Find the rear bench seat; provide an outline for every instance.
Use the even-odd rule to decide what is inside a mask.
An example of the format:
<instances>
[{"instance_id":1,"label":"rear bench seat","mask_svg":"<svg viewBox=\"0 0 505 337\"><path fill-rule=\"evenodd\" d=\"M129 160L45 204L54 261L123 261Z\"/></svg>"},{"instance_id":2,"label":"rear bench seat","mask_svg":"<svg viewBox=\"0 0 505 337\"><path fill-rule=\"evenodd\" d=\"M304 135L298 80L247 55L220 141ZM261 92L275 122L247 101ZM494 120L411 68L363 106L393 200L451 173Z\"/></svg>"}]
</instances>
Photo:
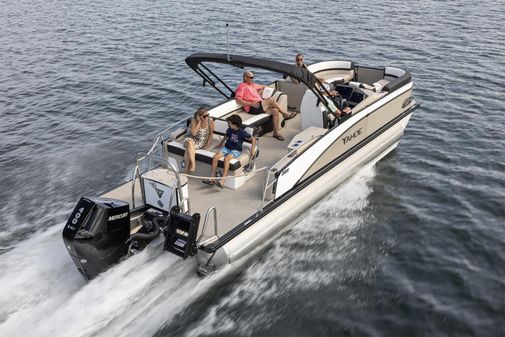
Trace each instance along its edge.
<instances>
[{"instance_id":1,"label":"rear bench seat","mask_svg":"<svg viewBox=\"0 0 505 337\"><path fill-rule=\"evenodd\" d=\"M215 154L218 150L213 148L220 143L221 139L225 136L228 125L227 121L219 118L214 118L215 128L212 142L209 148L196 150L195 158L196 160L196 171L191 175L204 176L210 176L212 161ZM232 159L229 164L229 178L225 180L225 187L236 189L241 186L255 174L253 173L243 177L244 168L250 161L251 144L246 141L243 144L243 150L240 157ZM164 158L175 158L181 172L186 164L184 161L185 148L183 143L186 137L186 133L184 133L174 140L168 140L163 143ZM245 131L254 136L257 136L257 128L244 124L243 127ZM222 172L224 165L224 158L221 158L218 163L218 172Z\"/></svg>"}]
</instances>

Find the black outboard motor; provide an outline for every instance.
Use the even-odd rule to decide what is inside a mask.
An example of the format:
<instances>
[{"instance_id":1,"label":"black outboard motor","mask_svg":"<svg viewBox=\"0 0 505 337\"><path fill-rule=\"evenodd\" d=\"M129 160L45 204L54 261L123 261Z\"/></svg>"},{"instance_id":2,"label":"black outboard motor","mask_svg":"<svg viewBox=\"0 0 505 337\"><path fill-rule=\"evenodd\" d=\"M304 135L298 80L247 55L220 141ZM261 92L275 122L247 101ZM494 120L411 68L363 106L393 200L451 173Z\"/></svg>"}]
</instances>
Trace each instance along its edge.
<instances>
[{"instance_id":1,"label":"black outboard motor","mask_svg":"<svg viewBox=\"0 0 505 337\"><path fill-rule=\"evenodd\" d=\"M120 200L97 197L82 197L75 208L64 229L62 234L65 245L71 257L81 274L88 280L94 278L95 276L120 260L120 258L127 255L128 249L128 241L130 234L130 220L129 203Z\"/></svg>"}]
</instances>

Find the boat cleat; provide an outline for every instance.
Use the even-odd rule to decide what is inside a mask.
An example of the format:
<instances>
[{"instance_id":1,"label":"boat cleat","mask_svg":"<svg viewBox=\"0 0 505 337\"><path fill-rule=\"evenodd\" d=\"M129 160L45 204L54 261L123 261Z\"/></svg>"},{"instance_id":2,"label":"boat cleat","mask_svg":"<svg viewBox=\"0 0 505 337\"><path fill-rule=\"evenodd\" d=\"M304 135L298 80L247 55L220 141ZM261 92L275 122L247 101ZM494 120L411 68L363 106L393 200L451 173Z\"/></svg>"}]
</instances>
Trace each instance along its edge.
<instances>
[{"instance_id":1,"label":"boat cleat","mask_svg":"<svg viewBox=\"0 0 505 337\"><path fill-rule=\"evenodd\" d=\"M218 269L215 265L205 264L203 263L199 265L197 272L200 277L206 277L211 275L215 273Z\"/></svg>"}]
</instances>

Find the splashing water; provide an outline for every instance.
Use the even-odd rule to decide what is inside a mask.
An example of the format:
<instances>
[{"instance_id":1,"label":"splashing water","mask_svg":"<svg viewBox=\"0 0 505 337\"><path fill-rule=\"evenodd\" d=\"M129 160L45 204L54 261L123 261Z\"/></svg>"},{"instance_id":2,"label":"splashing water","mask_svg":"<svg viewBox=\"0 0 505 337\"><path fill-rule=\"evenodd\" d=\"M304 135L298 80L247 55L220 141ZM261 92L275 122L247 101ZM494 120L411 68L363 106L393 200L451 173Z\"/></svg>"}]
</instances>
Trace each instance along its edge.
<instances>
[{"instance_id":1,"label":"splashing water","mask_svg":"<svg viewBox=\"0 0 505 337\"><path fill-rule=\"evenodd\" d=\"M275 319L272 311L264 308L271 306L282 306L284 295L291 293L301 293L305 290L318 288L348 277L349 273L366 271L364 278L372 278L375 268L373 264L357 270L347 267L360 258L354 243L356 229L364 222L361 212L367 205L367 197L371 191L367 183L374 178L374 167L368 166L305 214L288 234L281 237L267 253L249 267L238 281L229 294L210 307L196 325L186 322L190 327L186 332L186 336L222 334L247 336L259 326L266 326ZM237 305L242 308L241 313L250 311L251 317L242 317L239 324L236 319ZM288 315L292 308L285 308ZM170 326L163 330L169 332Z\"/></svg>"},{"instance_id":2,"label":"splashing water","mask_svg":"<svg viewBox=\"0 0 505 337\"><path fill-rule=\"evenodd\" d=\"M30 239L22 242L4 255L0 267L2 271L0 295L0 334L23 336L87 336L99 334L110 336L151 335L172 318L227 274L226 270L202 280L195 274L195 260L182 261L170 254L163 254L160 246L150 246L141 253L117 265L88 283L84 281L76 270L63 245L61 238L62 224L39 233ZM263 278L274 270L288 271L277 275L289 275L282 282L283 286L296 287L313 287L327 282L336 276L332 271L322 270L308 274L295 268L298 263L316 258L320 261L333 258L335 251L327 251L328 257L308 249L298 252L290 259L283 258L292 245L310 241L323 230L330 235L337 229L355 222L356 213L366 205L367 188L366 183L373 175L373 169L365 169L328 198L322 201L303 218L290 233L278 240L262 261L255 263L247 269L243 282L204 317L203 324L188 334L200 334L205 331L228 330L235 328L232 323L227 324L215 313L219 308L238 301L260 301L265 296L270 296L276 292L276 287L269 288L268 279ZM344 234L335 234L329 245L335 244L337 252L345 250ZM339 220L329 223L325 220L330 216ZM255 284L254 288L249 288L248 284Z\"/></svg>"}]
</instances>

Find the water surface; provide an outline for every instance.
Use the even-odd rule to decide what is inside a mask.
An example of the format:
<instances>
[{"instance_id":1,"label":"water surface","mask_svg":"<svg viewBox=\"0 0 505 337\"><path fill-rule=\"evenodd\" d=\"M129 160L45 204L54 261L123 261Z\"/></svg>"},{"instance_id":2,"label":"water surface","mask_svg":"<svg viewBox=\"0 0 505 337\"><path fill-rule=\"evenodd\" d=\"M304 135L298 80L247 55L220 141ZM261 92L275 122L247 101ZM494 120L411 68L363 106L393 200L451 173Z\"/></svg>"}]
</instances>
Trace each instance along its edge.
<instances>
[{"instance_id":1,"label":"water surface","mask_svg":"<svg viewBox=\"0 0 505 337\"><path fill-rule=\"evenodd\" d=\"M505 34L499 23L505 14L504 2L468 1L301 2L244 1L242 6L230 1L172 3L163 1L4 1L0 9L0 234L0 334L12 336L216 336L298 335L306 336L505 336L505 159L504 110ZM230 271L220 278L198 279L190 264L153 249L134 257L87 284L79 277L61 241L61 228L80 196L106 192L130 176L136 152L148 150L155 132L193 111L198 105L214 106L222 99L185 66L184 58L194 52L226 52L226 23L230 24L230 52L292 62L296 53L303 52L308 63L336 58L372 66L396 66L411 71L415 84L414 95L423 107L415 112L398 148L372 168L367 168L312 208L290 231L241 269Z\"/></svg>"}]
</instances>

